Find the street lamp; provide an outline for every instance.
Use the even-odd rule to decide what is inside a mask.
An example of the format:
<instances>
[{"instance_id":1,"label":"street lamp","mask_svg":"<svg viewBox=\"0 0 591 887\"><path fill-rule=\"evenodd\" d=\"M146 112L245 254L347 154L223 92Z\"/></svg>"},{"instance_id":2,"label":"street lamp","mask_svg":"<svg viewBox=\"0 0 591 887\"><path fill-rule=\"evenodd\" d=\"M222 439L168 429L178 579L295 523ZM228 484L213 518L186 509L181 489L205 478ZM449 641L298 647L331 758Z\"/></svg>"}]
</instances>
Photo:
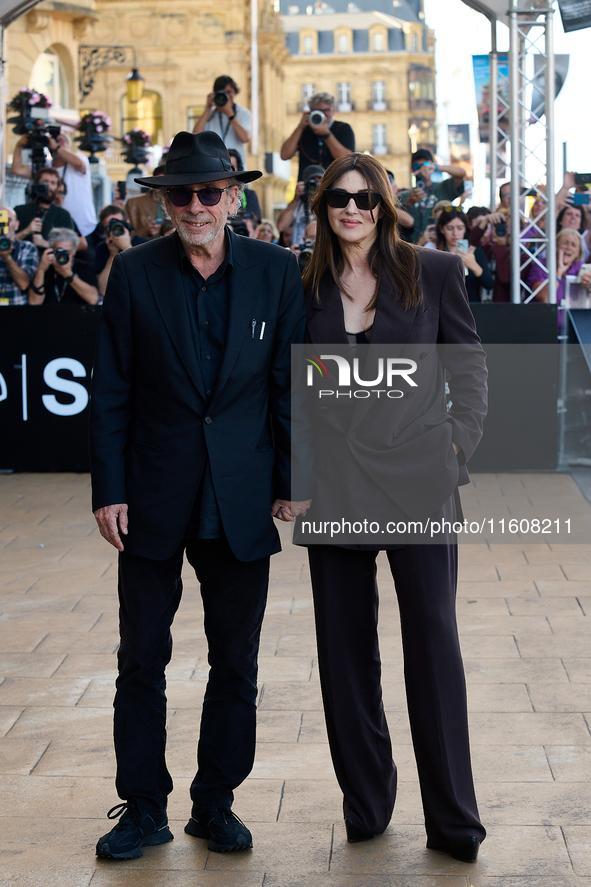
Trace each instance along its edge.
<instances>
[{"instance_id":1,"label":"street lamp","mask_svg":"<svg viewBox=\"0 0 591 887\"><path fill-rule=\"evenodd\" d=\"M128 101L135 104L141 99L143 92L144 80L139 73L137 62L135 46L116 46L82 45L78 49L79 61L79 89L81 102L90 94L94 87L95 74L102 68L109 65L122 65L126 63L129 49L131 51L133 60L132 65L132 71L126 79Z\"/></svg>"},{"instance_id":2,"label":"street lamp","mask_svg":"<svg viewBox=\"0 0 591 887\"><path fill-rule=\"evenodd\" d=\"M130 103L137 103L142 98L145 82L143 77L139 74L138 69L134 67L131 74L126 78L127 88L127 98Z\"/></svg>"}]
</instances>

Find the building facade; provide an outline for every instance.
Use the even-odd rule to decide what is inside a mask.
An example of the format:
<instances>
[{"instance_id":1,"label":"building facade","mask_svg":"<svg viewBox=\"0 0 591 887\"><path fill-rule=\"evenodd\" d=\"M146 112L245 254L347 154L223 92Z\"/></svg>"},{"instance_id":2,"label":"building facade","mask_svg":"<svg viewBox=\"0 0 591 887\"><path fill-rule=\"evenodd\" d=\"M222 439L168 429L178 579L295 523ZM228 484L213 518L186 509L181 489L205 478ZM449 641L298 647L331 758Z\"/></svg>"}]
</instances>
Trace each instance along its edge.
<instances>
[{"instance_id":1,"label":"building facade","mask_svg":"<svg viewBox=\"0 0 591 887\"><path fill-rule=\"evenodd\" d=\"M111 116L114 144L102 156L113 181L124 178L130 168L122 162L120 137L135 126L145 130L162 149L179 130L191 129L201 113L216 76L229 73L240 86L238 102L251 109L251 13L249 0L227 0L222 4L209 0L168 0L165 4L151 0L71 0L67 3L45 0L7 29L8 89L9 100L23 86L34 87L52 98L51 115L62 122L76 122L85 110L100 110ZM265 151L279 151L286 130L283 84L287 55L280 19L274 0L258 0L257 33L259 86L258 93L258 150L247 155L248 167L265 169ZM111 61L94 72L92 90L84 97L78 90L79 75L88 75L79 46L97 46L103 51L111 47L128 47L121 61ZM265 213L284 200L286 180L268 174L256 187ZM126 81L134 60L145 82L143 98L135 104L127 101ZM16 138L8 125L7 153L11 154Z\"/></svg>"},{"instance_id":2,"label":"building facade","mask_svg":"<svg viewBox=\"0 0 591 887\"><path fill-rule=\"evenodd\" d=\"M411 150L421 147L436 150L434 37L425 24L422 0L331 0L306 5L306 0L281 0L282 19L289 56L286 68L285 93L287 133L294 130L304 110L308 110L307 100L314 92L328 92L336 96L336 119L348 122L354 130L357 150L375 155L393 172L399 185L410 185L409 163ZM294 161L293 173L298 172Z\"/></svg>"}]
</instances>

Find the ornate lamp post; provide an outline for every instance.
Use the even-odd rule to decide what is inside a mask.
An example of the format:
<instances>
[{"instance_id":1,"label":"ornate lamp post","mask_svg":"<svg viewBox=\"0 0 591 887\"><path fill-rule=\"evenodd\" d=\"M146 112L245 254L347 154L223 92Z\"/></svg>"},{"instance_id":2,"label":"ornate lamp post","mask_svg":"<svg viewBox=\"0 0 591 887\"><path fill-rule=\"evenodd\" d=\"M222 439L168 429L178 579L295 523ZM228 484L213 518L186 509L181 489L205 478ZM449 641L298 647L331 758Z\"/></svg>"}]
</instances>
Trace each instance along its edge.
<instances>
[{"instance_id":1,"label":"ornate lamp post","mask_svg":"<svg viewBox=\"0 0 591 887\"><path fill-rule=\"evenodd\" d=\"M81 102L88 96L95 86L95 75L103 67L116 64L121 65L125 64L128 57L128 51L131 50L133 60L131 74L126 78L127 88L127 98L130 103L137 103L142 97L144 84L144 80L139 73L137 62L135 47L127 45L118 46L80 45L79 50L79 89Z\"/></svg>"}]
</instances>

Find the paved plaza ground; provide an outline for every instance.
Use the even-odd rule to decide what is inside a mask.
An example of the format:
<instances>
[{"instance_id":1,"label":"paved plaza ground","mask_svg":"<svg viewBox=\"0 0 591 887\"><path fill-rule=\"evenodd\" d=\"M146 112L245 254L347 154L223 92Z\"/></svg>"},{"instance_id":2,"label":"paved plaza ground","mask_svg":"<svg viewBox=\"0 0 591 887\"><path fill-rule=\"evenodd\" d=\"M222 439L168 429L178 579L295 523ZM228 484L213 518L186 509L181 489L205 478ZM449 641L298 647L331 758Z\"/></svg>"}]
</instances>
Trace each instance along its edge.
<instances>
[{"instance_id":1,"label":"paved plaza ground","mask_svg":"<svg viewBox=\"0 0 591 887\"><path fill-rule=\"evenodd\" d=\"M312 605L305 551L290 544L288 526L281 527L285 551L272 559L271 589L261 644L258 749L253 775L236 793L235 809L253 831L254 850L231 854L208 853L205 843L182 832L190 810L188 788L195 765L195 744L207 666L196 578L186 571L185 594L175 625L175 649L169 672L169 766L176 782L169 809L174 842L145 850L143 858L123 863L96 859L95 840L109 828L105 812L116 803L111 727L117 641L116 552L100 538L90 512L89 476L69 474L0 474L0 884L15 887L379 887L591 887L591 544L461 544L458 613L468 684L474 772L481 816L489 832L477 863L469 866L427 849L405 705L397 605L384 560L380 559L381 635L385 701L399 773L399 798L386 834L359 846L346 844L339 793L327 748L316 664ZM485 500L494 504L495 514L515 517L545 507L548 514L591 519L591 507L569 474L476 475L462 498L477 511Z\"/></svg>"}]
</instances>

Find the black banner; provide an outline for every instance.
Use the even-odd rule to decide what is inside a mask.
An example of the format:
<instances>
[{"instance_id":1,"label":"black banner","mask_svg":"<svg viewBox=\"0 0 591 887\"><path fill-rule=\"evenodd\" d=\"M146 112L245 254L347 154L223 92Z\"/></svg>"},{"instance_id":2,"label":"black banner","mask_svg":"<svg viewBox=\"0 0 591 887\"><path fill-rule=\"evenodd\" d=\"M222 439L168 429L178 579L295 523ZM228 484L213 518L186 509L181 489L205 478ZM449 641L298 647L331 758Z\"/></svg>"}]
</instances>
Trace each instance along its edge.
<instances>
[{"instance_id":1,"label":"black banner","mask_svg":"<svg viewBox=\"0 0 591 887\"><path fill-rule=\"evenodd\" d=\"M568 32L587 28L591 27L591 0L558 0L558 4L561 16L564 31Z\"/></svg>"},{"instance_id":2,"label":"black banner","mask_svg":"<svg viewBox=\"0 0 591 887\"><path fill-rule=\"evenodd\" d=\"M89 470L88 441L88 406L95 339L100 308L90 306L57 305L3 307L0 312L0 469L32 471L69 471L84 472Z\"/></svg>"}]
</instances>

